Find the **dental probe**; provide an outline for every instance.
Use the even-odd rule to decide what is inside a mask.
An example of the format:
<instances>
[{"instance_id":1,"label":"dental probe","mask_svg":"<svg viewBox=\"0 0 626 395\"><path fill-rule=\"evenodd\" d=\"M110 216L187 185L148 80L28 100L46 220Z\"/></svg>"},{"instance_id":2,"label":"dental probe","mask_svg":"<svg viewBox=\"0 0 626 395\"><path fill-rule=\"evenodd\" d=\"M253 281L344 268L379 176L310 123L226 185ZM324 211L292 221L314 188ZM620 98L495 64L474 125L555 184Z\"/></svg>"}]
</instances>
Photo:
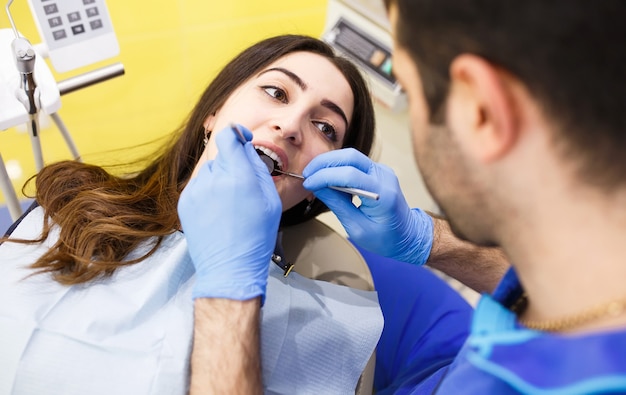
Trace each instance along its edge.
<instances>
[{"instance_id":1,"label":"dental probe","mask_svg":"<svg viewBox=\"0 0 626 395\"><path fill-rule=\"evenodd\" d=\"M377 200L379 199L379 194L361 189L348 187L329 186L329 188L342 192L372 199ZM275 168L274 161L264 154L261 158L267 167L270 174L275 173L280 173L298 179L303 180L306 178L303 176L298 174L280 170ZM231 123L230 126L237 135L240 141L244 144L247 142L243 134L240 130L237 125ZM264 160L263 156L268 158L271 160Z\"/></svg>"},{"instance_id":2,"label":"dental probe","mask_svg":"<svg viewBox=\"0 0 626 395\"><path fill-rule=\"evenodd\" d=\"M379 194L361 189L348 187L329 186L329 188L339 191L362 197L366 197L371 199L378 200L379 198ZM268 168L271 172L275 172L299 179L304 180L305 178L304 176L294 173L284 171L274 168L272 162L272 169L268 163L269 162L264 161Z\"/></svg>"}]
</instances>

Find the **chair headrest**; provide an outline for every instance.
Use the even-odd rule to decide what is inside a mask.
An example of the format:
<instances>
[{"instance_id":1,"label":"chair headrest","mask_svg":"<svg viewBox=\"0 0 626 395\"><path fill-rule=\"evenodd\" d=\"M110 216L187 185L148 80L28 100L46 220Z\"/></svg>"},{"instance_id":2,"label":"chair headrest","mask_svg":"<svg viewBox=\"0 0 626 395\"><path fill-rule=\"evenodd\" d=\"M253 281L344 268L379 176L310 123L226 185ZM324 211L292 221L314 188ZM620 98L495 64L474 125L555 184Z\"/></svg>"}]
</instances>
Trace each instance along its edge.
<instances>
[{"instance_id":1,"label":"chair headrest","mask_svg":"<svg viewBox=\"0 0 626 395\"><path fill-rule=\"evenodd\" d=\"M286 258L295 265L293 270L306 277L347 286L358 289L370 291L375 290L371 274L365 261L360 253L347 239L319 220L314 219L303 223L282 229L282 244Z\"/></svg>"}]
</instances>

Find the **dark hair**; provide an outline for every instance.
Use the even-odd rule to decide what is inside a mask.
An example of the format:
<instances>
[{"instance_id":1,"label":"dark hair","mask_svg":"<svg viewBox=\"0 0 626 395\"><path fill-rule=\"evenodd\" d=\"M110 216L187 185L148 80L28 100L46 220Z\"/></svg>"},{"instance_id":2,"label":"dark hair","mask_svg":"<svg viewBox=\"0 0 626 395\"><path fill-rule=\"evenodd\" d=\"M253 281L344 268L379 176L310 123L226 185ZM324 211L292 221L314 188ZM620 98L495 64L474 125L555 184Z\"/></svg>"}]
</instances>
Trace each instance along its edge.
<instances>
[{"instance_id":1,"label":"dark hair","mask_svg":"<svg viewBox=\"0 0 626 395\"><path fill-rule=\"evenodd\" d=\"M42 272L51 272L57 281L64 284L75 284L112 274L117 267L136 263L150 256L159 246L164 236L173 233L179 226L177 204L180 193L188 181L203 151L204 123L207 117L220 109L231 93L261 69L289 53L303 51L316 53L326 58L338 68L350 84L354 98L353 115L343 143L343 147L353 147L369 155L374 137L374 118L372 102L366 84L356 67L346 60L335 55L331 47L318 39L296 35L285 35L264 40L246 49L225 66L203 93L186 121L152 162L140 172L124 177L113 176L99 166L67 161L46 166L36 177L36 199L45 211L44 227L41 238L29 242L39 242L47 238L51 229L50 220L59 225L59 240L32 267ZM325 210L325 206L316 200L309 212L305 212L306 201L284 213L284 222L289 224L301 222ZM146 254L134 259L127 259L128 254L149 239L154 242Z\"/></svg>"},{"instance_id":2,"label":"dark hair","mask_svg":"<svg viewBox=\"0 0 626 395\"><path fill-rule=\"evenodd\" d=\"M449 67L454 58L463 53L475 54L510 73L524 83L555 127L553 142L563 155L580 161L580 175L586 182L609 189L620 186L626 179L626 117L623 112L626 101L626 2L622 0L530 0L518 1L484 0L467 1L453 0L384 0L388 8L393 4L398 8L398 20L395 33L398 44L409 52L418 69L433 122L440 122L449 87Z\"/></svg>"}]
</instances>

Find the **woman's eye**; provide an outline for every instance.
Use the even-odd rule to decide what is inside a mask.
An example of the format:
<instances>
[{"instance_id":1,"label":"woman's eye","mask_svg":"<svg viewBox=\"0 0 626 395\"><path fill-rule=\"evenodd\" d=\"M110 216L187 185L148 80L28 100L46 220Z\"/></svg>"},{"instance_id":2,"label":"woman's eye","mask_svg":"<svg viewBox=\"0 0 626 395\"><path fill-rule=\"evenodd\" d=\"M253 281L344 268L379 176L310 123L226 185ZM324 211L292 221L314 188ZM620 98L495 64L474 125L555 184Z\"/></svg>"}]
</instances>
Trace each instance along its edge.
<instances>
[{"instance_id":1,"label":"woman's eye","mask_svg":"<svg viewBox=\"0 0 626 395\"><path fill-rule=\"evenodd\" d=\"M337 141L337 133L334 127L330 124L326 122L323 122L315 121L314 124L324 135L332 141Z\"/></svg>"},{"instance_id":2,"label":"woman's eye","mask_svg":"<svg viewBox=\"0 0 626 395\"><path fill-rule=\"evenodd\" d=\"M265 86L261 88L268 94L268 95L281 102L286 103L288 100L287 96L284 90L281 89L273 86Z\"/></svg>"}]
</instances>

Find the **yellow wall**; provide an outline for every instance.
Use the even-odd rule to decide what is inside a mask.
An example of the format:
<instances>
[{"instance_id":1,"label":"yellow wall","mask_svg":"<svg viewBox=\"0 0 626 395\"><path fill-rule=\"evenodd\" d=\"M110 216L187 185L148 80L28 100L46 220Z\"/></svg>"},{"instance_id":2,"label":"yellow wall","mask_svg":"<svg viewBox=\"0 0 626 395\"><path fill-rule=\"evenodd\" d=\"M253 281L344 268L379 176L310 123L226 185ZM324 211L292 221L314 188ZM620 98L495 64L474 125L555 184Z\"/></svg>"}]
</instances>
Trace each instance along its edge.
<instances>
[{"instance_id":1,"label":"yellow wall","mask_svg":"<svg viewBox=\"0 0 626 395\"><path fill-rule=\"evenodd\" d=\"M112 163L123 161L129 153L119 149L141 144L167 134L179 125L207 83L230 58L247 46L263 38L282 33L294 33L320 36L323 29L327 0L276 0L272 1L250 0L180 0L176 1L134 0L108 0L107 4L120 46L120 55L104 62L63 74L55 73L57 81L115 62L121 62L125 68L124 76L63 96L60 114L69 130L84 160L91 163ZM28 135L16 128L0 132L0 151L6 163L18 163L23 171L22 176L12 181L18 193L24 181L36 171ZM71 158L59 131L52 125L41 130L45 163ZM26 0L14 0L11 10L18 29L34 44L41 42ZM0 28L11 27L5 12L0 12Z\"/></svg>"}]
</instances>

